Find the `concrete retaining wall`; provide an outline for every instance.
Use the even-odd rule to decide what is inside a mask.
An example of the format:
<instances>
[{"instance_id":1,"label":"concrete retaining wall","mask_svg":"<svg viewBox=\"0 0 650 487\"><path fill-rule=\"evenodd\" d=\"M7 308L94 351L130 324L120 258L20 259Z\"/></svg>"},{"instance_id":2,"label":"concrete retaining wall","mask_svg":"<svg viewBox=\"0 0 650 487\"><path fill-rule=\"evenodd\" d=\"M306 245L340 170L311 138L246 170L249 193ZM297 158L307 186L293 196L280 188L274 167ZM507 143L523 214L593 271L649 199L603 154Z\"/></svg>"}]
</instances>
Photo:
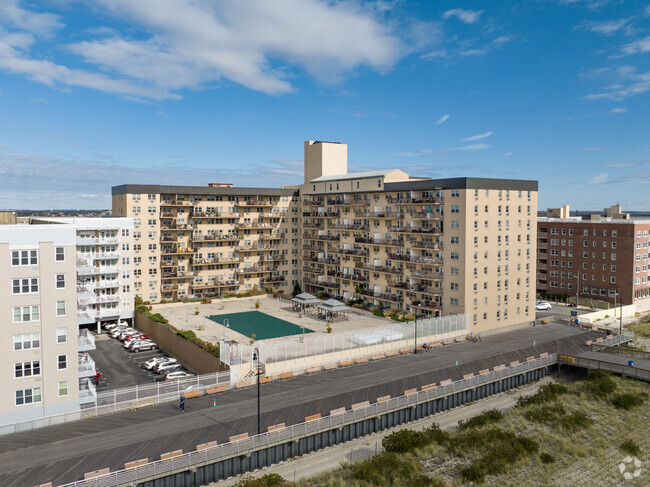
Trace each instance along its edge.
<instances>
[{"instance_id":1,"label":"concrete retaining wall","mask_svg":"<svg viewBox=\"0 0 650 487\"><path fill-rule=\"evenodd\" d=\"M135 312L135 326L158 344L159 348L177 358L187 368L198 374L205 374L229 369L226 365L222 364L218 357L213 356L194 343L180 336L162 324L157 322L140 312Z\"/></svg>"}]
</instances>

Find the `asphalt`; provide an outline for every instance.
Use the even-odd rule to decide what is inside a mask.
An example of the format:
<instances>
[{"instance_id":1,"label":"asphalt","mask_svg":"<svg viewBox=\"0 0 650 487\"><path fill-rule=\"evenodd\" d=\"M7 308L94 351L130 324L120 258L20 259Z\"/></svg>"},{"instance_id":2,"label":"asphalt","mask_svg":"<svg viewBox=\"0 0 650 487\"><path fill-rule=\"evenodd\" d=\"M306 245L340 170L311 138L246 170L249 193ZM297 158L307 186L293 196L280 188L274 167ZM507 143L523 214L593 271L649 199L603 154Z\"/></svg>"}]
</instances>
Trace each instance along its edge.
<instances>
[{"instance_id":1,"label":"asphalt","mask_svg":"<svg viewBox=\"0 0 650 487\"><path fill-rule=\"evenodd\" d=\"M148 408L0 437L0 485L25 487L52 481L56 485L82 479L84 473L108 467L113 471L121 469L125 462L143 458L153 461L160 458L160 454L174 450L193 451L197 444L213 441L226 442L230 436L242 433L256 434L257 414L256 387L229 391L220 395L187 400L187 412L179 413L175 404L164 404L155 408ZM545 352L575 354L587 351L586 341L603 334L557 324L549 324L486 337L479 343L468 342L449 346L416 355L411 354L308 376L263 385L261 389L261 429L281 422L289 425L303 422L305 417L317 413L328 415L330 410L368 400L372 402L384 395L398 396L408 389L448 379L457 380L464 375Z\"/></svg>"}]
</instances>

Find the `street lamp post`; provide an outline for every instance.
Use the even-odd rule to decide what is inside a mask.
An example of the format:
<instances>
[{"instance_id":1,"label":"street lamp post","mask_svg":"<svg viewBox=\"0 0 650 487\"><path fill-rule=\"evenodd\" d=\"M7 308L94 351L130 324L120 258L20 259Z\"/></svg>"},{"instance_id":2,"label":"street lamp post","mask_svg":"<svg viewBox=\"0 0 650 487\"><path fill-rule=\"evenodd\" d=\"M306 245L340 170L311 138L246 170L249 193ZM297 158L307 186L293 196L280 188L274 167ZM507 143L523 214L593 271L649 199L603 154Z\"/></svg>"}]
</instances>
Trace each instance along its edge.
<instances>
[{"instance_id":1,"label":"street lamp post","mask_svg":"<svg viewBox=\"0 0 650 487\"><path fill-rule=\"evenodd\" d=\"M418 309L421 305L421 303L419 303L415 309L415 337L414 350L414 354L417 354L417 325L418 313Z\"/></svg>"},{"instance_id":2,"label":"street lamp post","mask_svg":"<svg viewBox=\"0 0 650 487\"><path fill-rule=\"evenodd\" d=\"M579 298L579 294L580 278L579 271L576 276L574 276L576 280L577 279L576 298L576 320L578 320L578 314Z\"/></svg>"},{"instance_id":3,"label":"street lamp post","mask_svg":"<svg viewBox=\"0 0 650 487\"><path fill-rule=\"evenodd\" d=\"M258 435L261 434L260 413L260 359L259 350L256 346L253 353L253 360L257 360L257 420L257 431Z\"/></svg>"}]
</instances>

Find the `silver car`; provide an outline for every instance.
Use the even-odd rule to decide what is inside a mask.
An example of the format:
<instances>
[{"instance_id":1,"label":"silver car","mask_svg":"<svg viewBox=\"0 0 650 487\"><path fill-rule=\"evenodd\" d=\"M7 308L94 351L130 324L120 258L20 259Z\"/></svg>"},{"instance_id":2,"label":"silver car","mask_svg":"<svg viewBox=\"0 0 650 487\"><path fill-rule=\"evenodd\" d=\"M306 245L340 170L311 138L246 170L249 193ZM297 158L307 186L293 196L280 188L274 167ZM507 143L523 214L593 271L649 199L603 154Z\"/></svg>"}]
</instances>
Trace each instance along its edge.
<instances>
[{"instance_id":1,"label":"silver car","mask_svg":"<svg viewBox=\"0 0 650 487\"><path fill-rule=\"evenodd\" d=\"M151 340L139 340L131 343L128 347L132 352L138 352L141 350L153 350L157 349L157 344Z\"/></svg>"},{"instance_id":2,"label":"silver car","mask_svg":"<svg viewBox=\"0 0 650 487\"><path fill-rule=\"evenodd\" d=\"M177 359L162 356L160 357L156 357L151 359L146 362L145 361L144 368L145 368L149 370L153 370L159 364L166 362L177 362Z\"/></svg>"}]
</instances>

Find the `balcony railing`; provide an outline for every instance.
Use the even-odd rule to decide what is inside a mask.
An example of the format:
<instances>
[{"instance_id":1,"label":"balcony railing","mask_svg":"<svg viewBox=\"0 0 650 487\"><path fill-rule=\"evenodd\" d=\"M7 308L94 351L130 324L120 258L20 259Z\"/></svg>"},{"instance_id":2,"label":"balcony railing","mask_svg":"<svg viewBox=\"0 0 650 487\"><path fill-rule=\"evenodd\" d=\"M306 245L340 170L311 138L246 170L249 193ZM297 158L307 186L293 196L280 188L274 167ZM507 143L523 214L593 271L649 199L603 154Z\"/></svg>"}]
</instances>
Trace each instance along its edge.
<instances>
[{"instance_id":1,"label":"balcony railing","mask_svg":"<svg viewBox=\"0 0 650 487\"><path fill-rule=\"evenodd\" d=\"M366 205L370 204L370 200L366 198L361 198L347 199L328 199L327 205L331 206L338 205L345 205L349 206L360 205Z\"/></svg>"},{"instance_id":2,"label":"balcony railing","mask_svg":"<svg viewBox=\"0 0 650 487\"><path fill-rule=\"evenodd\" d=\"M421 197L417 198L409 197L398 198L390 197L386 198L387 202L393 204L443 204L443 197L429 196L431 197Z\"/></svg>"},{"instance_id":3,"label":"balcony railing","mask_svg":"<svg viewBox=\"0 0 650 487\"><path fill-rule=\"evenodd\" d=\"M355 243L362 243L375 245L394 246L402 246L403 242L400 240L394 240L378 239L366 237L355 237Z\"/></svg>"},{"instance_id":4,"label":"balcony railing","mask_svg":"<svg viewBox=\"0 0 650 487\"><path fill-rule=\"evenodd\" d=\"M356 230L365 231L369 230L369 226L368 225L356 224L342 224L338 223L338 224L334 223L336 224L331 224L327 226L332 229L352 230Z\"/></svg>"},{"instance_id":5,"label":"balcony railing","mask_svg":"<svg viewBox=\"0 0 650 487\"><path fill-rule=\"evenodd\" d=\"M327 250L331 253L350 255L364 256L368 256L369 254L369 249L345 249L334 247Z\"/></svg>"},{"instance_id":6,"label":"balcony railing","mask_svg":"<svg viewBox=\"0 0 650 487\"><path fill-rule=\"evenodd\" d=\"M345 273L337 271L328 271L326 275L336 277L343 279L356 281L361 282L368 282L369 278L361 274L355 273Z\"/></svg>"},{"instance_id":7,"label":"balcony railing","mask_svg":"<svg viewBox=\"0 0 650 487\"><path fill-rule=\"evenodd\" d=\"M90 377L95 375L95 363L91 356L87 353L83 352L78 354L78 377L81 378L86 377Z\"/></svg>"},{"instance_id":8,"label":"balcony railing","mask_svg":"<svg viewBox=\"0 0 650 487\"><path fill-rule=\"evenodd\" d=\"M83 352L92 350L96 350L95 339L95 335L87 329L80 329L78 336L78 351Z\"/></svg>"},{"instance_id":9,"label":"balcony railing","mask_svg":"<svg viewBox=\"0 0 650 487\"><path fill-rule=\"evenodd\" d=\"M324 281L320 281L312 279L304 278L303 281L306 284L308 284L321 287L333 289L339 289L340 287L339 283Z\"/></svg>"},{"instance_id":10,"label":"balcony railing","mask_svg":"<svg viewBox=\"0 0 650 487\"><path fill-rule=\"evenodd\" d=\"M282 282L285 280L285 276L269 276L271 277L266 277L261 279L260 282L263 283L273 283Z\"/></svg>"},{"instance_id":11,"label":"balcony railing","mask_svg":"<svg viewBox=\"0 0 650 487\"><path fill-rule=\"evenodd\" d=\"M237 286L241 283L239 280L226 280L222 281L211 281L205 282L191 283L191 287L194 289L212 288L219 287L228 287Z\"/></svg>"}]
</instances>

